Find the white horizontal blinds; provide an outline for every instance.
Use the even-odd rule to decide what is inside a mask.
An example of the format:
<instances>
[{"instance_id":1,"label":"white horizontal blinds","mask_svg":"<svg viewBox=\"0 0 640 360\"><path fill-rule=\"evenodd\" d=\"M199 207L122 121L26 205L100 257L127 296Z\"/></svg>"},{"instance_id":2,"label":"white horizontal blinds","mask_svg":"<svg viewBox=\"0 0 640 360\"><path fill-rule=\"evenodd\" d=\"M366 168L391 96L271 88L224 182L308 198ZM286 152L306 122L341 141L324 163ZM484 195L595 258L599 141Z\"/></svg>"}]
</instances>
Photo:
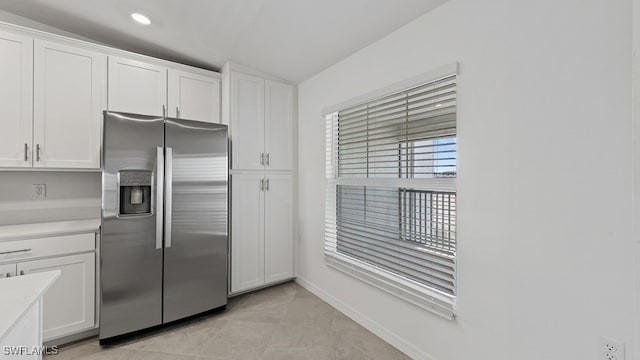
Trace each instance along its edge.
<instances>
[{"instance_id":1,"label":"white horizontal blinds","mask_svg":"<svg viewBox=\"0 0 640 360\"><path fill-rule=\"evenodd\" d=\"M337 234L336 225L336 175L335 175L337 147L337 113L326 114L326 153L325 176L326 177L325 190L325 253L330 254L335 253L336 249Z\"/></svg>"},{"instance_id":2,"label":"white horizontal blinds","mask_svg":"<svg viewBox=\"0 0 640 360\"><path fill-rule=\"evenodd\" d=\"M455 296L456 214L455 178L457 171L456 108L456 75L451 75L327 115L327 135L326 241L325 250L328 256L346 256L450 296Z\"/></svg>"},{"instance_id":3,"label":"white horizontal blinds","mask_svg":"<svg viewBox=\"0 0 640 360\"><path fill-rule=\"evenodd\" d=\"M456 127L456 76L452 75L429 83L338 112L338 175L342 178L429 178L455 175L456 147L455 135Z\"/></svg>"},{"instance_id":4,"label":"white horizontal blinds","mask_svg":"<svg viewBox=\"0 0 640 360\"><path fill-rule=\"evenodd\" d=\"M436 219L417 215L435 211L433 207L437 202L424 201L421 208L418 204L405 205L402 197L404 189L381 187L337 185L337 237L336 250L340 252L407 278L429 286L450 295L455 295L455 255L442 250L443 244L438 247L431 246L439 241L436 236L424 236L430 231L438 232L437 227L430 222L439 222ZM420 221L424 231L416 231ZM431 194L434 200L439 196Z\"/></svg>"}]
</instances>

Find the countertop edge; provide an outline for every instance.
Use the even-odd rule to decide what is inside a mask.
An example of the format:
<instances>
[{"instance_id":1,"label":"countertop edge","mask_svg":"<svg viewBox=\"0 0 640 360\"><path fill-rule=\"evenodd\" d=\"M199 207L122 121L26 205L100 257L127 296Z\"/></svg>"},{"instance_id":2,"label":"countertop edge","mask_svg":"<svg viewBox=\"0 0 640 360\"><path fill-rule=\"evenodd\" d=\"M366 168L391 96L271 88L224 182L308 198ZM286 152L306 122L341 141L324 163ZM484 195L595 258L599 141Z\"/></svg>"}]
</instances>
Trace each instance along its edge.
<instances>
[{"instance_id":1,"label":"countertop edge","mask_svg":"<svg viewBox=\"0 0 640 360\"><path fill-rule=\"evenodd\" d=\"M13 306L9 309L12 313L7 316L3 316L0 322L0 343L6 336L16 325L21 320L25 314L37 300L44 296L45 293L59 277L61 274L61 270L54 270L45 272L26 275L17 277L2 279L0 282L0 292L7 294L8 301L13 301L15 304L5 304L5 308ZM34 284L27 284L28 289L19 289L25 285L18 284L25 281L30 281ZM21 292L27 292L27 294L21 296ZM11 287L16 287L12 292Z\"/></svg>"},{"instance_id":2,"label":"countertop edge","mask_svg":"<svg viewBox=\"0 0 640 360\"><path fill-rule=\"evenodd\" d=\"M9 225L0 226L0 242L54 236L91 232L95 232L99 230L101 223L101 219L81 219L83 220L60 221L55 222Z\"/></svg>"}]
</instances>

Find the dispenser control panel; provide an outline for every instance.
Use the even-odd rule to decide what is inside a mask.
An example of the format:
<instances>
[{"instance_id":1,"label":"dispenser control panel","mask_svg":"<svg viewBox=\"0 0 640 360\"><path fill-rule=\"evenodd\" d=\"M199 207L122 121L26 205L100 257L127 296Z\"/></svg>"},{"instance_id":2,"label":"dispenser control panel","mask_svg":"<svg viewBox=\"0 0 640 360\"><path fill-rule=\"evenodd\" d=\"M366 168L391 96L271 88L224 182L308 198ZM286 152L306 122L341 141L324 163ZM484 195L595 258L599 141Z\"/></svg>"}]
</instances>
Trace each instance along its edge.
<instances>
[{"instance_id":1,"label":"dispenser control panel","mask_svg":"<svg viewBox=\"0 0 640 360\"><path fill-rule=\"evenodd\" d=\"M152 176L150 171L125 170L121 170L120 173L120 186L150 186L152 181Z\"/></svg>"}]
</instances>

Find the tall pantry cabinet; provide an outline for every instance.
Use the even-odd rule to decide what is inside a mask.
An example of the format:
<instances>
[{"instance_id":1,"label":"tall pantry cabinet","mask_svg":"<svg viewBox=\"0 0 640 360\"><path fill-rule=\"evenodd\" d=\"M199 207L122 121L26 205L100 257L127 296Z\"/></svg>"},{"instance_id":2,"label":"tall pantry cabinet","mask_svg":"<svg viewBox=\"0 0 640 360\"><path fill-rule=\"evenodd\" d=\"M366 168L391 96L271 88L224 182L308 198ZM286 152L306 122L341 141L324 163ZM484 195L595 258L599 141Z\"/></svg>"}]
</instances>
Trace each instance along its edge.
<instances>
[{"instance_id":1,"label":"tall pantry cabinet","mask_svg":"<svg viewBox=\"0 0 640 360\"><path fill-rule=\"evenodd\" d=\"M239 69L230 63L223 66L223 123L228 123L230 128L231 158L231 226L230 293L235 294L293 278L293 112L294 90L292 85L246 69Z\"/></svg>"}]
</instances>

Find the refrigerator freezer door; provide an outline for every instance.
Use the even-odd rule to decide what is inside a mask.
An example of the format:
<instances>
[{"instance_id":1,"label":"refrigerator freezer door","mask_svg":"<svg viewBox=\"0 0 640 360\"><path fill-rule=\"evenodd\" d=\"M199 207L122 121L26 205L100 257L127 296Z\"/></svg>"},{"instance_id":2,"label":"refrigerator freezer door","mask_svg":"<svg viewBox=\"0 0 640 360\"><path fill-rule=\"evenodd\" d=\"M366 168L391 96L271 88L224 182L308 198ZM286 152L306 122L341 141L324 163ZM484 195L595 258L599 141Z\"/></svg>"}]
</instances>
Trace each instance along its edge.
<instances>
[{"instance_id":1,"label":"refrigerator freezer door","mask_svg":"<svg viewBox=\"0 0 640 360\"><path fill-rule=\"evenodd\" d=\"M103 194L101 250L101 273L100 340L161 324L162 320L162 234L156 235L156 218L159 214L160 225L162 218L162 201L157 190L163 179L162 161L163 161L164 124L162 117L149 117L127 114L105 112L104 123ZM126 182L119 185L119 177L122 170L134 170L143 174L151 174L151 212L124 216L119 215L120 202L119 189L125 188ZM124 200L135 202L139 195L130 194Z\"/></svg>"},{"instance_id":2,"label":"refrigerator freezer door","mask_svg":"<svg viewBox=\"0 0 640 360\"><path fill-rule=\"evenodd\" d=\"M171 153L171 159L166 159L167 188L166 211L165 217L170 218L171 222L165 222L164 298L164 323L168 322L226 305L227 295L228 194L227 126L223 125L174 119L166 119L166 131L165 135L167 154ZM166 240L168 232L171 236L170 247ZM172 194L168 193L168 188L172 188Z\"/></svg>"}]
</instances>

